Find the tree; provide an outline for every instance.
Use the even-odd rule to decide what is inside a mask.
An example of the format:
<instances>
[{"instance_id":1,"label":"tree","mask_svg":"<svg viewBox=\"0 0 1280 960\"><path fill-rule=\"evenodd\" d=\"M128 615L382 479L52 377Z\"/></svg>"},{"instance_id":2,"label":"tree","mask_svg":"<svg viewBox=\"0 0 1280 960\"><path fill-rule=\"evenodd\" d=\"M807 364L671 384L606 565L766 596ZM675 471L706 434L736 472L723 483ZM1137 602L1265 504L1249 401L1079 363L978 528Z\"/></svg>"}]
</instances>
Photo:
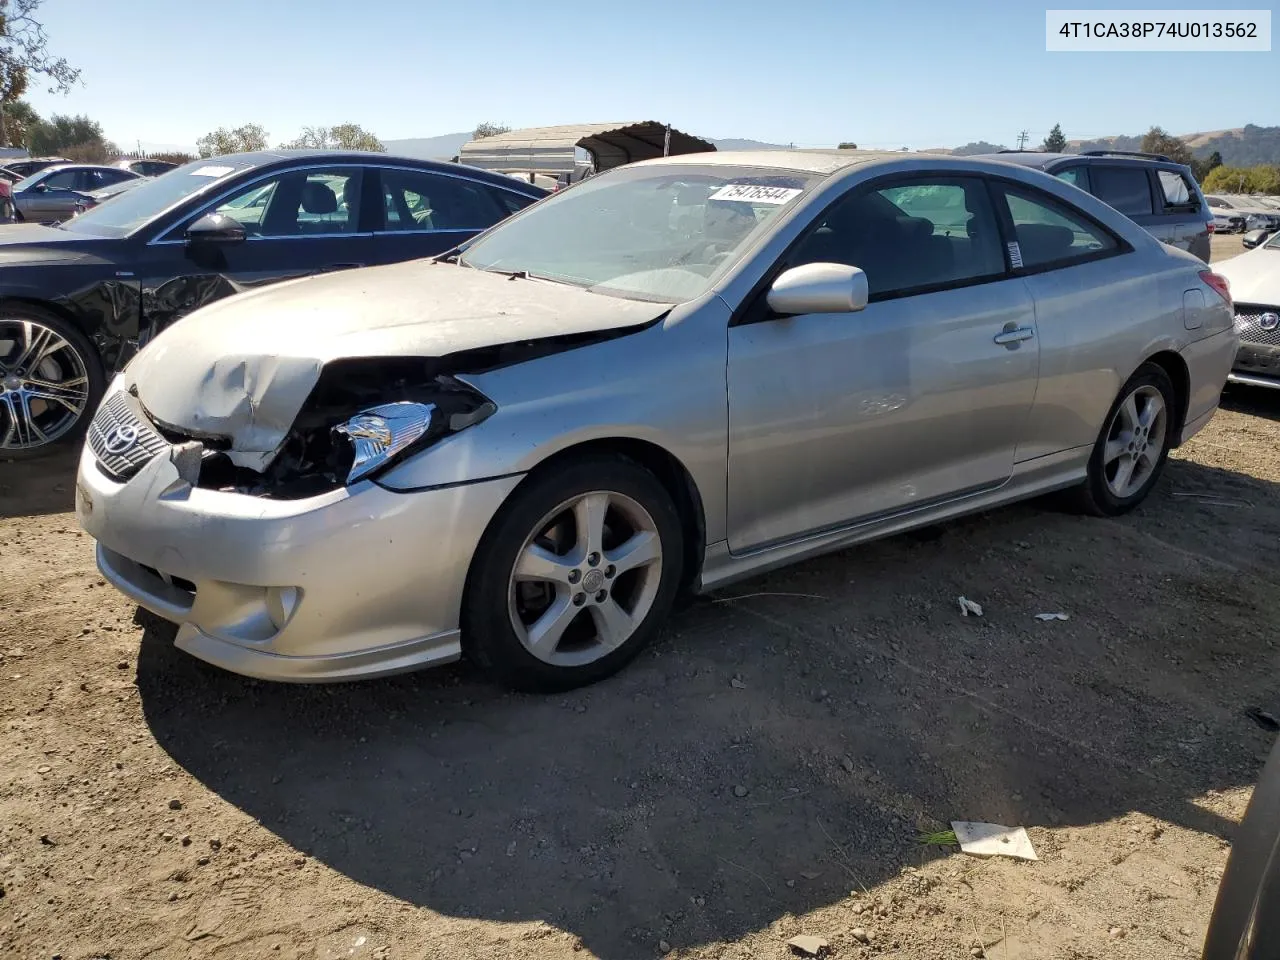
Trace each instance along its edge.
<instances>
[{"instance_id":1,"label":"tree","mask_svg":"<svg viewBox=\"0 0 1280 960\"><path fill-rule=\"evenodd\" d=\"M838 144L838 149L843 150L854 150L858 149L857 144L853 142L842 142Z\"/></svg>"},{"instance_id":2,"label":"tree","mask_svg":"<svg viewBox=\"0 0 1280 960\"><path fill-rule=\"evenodd\" d=\"M1168 133L1158 126L1154 126L1143 136L1140 148L1142 152L1160 154L1168 157L1175 162L1188 165L1192 163L1193 158L1190 148L1184 140Z\"/></svg>"},{"instance_id":3,"label":"tree","mask_svg":"<svg viewBox=\"0 0 1280 960\"><path fill-rule=\"evenodd\" d=\"M512 128L506 125L487 121L478 124L473 132L473 139L480 139L497 135L509 132Z\"/></svg>"},{"instance_id":4,"label":"tree","mask_svg":"<svg viewBox=\"0 0 1280 960\"><path fill-rule=\"evenodd\" d=\"M99 138L62 147L56 152L68 160L81 163L105 164L116 160L119 156L119 148L110 141Z\"/></svg>"},{"instance_id":5,"label":"tree","mask_svg":"<svg viewBox=\"0 0 1280 960\"><path fill-rule=\"evenodd\" d=\"M47 50L47 38L43 25L34 17L43 0L0 0L0 145L9 145L10 139L5 123L6 109L24 94L30 76L42 76L49 82L49 92L67 92L79 78L80 71L71 67L64 58L52 57Z\"/></svg>"},{"instance_id":6,"label":"tree","mask_svg":"<svg viewBox=\"0 0 1280 960\"><path fill-rule=\"evenodd\" d=\"M3 139L0 146L26 146L31 132L37 125L43 122L38 113L24 100L0 103L0 110L3 114L3 131L0 135Z\"/></svg>"},{"instance_id":7,"label":"tree","mask_svg":"<svg viewBox=\"0 0 1280 960\"><path fill-rule=\"evenodd\" d=\"M1203 190L1208 193L1233 193L1280 194L1280 165L1262 164L1247 168L1220 165L1208 173L1203 182Z\"/></svg>"},{"instance_id":8,"label":"tree","mask_svg":"<svg viewBox=\"0 0 1280 960\"><path fill-rule=\"evenodd\" d=\"M1220 153L1215 150L1206 159L1194 158L1191 164L1193 174L1200 183L1203 183L1210 172L1218 167L1222 166L1223 161Z\"/></svg>"},{"instance_id":9,"label":"tree","mask_svg":"<svg viewBox=\"0 0 1280 960\"><path fill-rule=\"evenodd\" d=\"M1061 128L1060 124L1055 123L1042 145L1042 151L1050 153L1061 153L1065 152L1067 145L1067 140Z\"/></svg>"},{"instance_id":10,"label":"tree","mask_svg":"<svg viewBox=\"0 0 1280 960\"><path fill-rule=\"evenodd\" d=\"M293 141L281 146L285 149L299 149L303 148L361 150L377 152L385 152L385 147L378 138L358 125L351 122L330 127L304 127L299 137Z\"/></svg>"},{"instance_id":11,"label":"tree","mask_svg":"<svg viewBox=\"0 0 1280 960\"><path fill-rule=\"evenodd\" d=\"M220 127L198 139L196 144L200 157L205 158L235 153L260 151L268 148L267 133L259 124L246 124L232 130Z\"/></svg>"},{"instance_id":12,"label":"tree","mask_svg":"<svg viewBox=\"0 0 1280 960\"><path fill-rule=\"evenodd\" d=\"M48 121L37 120L27 133L27 146L32 155L47 156L63 154L74 147L106 153L108 147L114 152L114 146L107 143L100 124L83 115L70 116L64 115L53 115Z\"/></svg>"}]
</instances>

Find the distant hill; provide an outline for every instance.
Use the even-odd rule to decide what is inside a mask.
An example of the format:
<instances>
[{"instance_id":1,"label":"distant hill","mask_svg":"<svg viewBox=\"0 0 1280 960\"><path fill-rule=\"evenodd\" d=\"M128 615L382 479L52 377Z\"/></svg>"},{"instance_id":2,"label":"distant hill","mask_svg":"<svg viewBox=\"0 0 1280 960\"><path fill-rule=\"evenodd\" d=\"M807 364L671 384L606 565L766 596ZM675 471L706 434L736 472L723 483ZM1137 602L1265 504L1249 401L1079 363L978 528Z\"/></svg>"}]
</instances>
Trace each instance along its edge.
<instances>
[{"instance_id":1,"label":"distant hill","mask_svg":"<svg viewBox=\"0 0 1280 960\"><path fill-rule=\"evenodd\" d=\"M1190 146L1195 157L1203 159L1217 150L1226 166L1247 167L1262 164L1280 164L1280 126L1265 127L1250 124L1240 128L1183 134L1179 136ZM1142 137L1121 135L1085 141L1079 140L1068 141L1068 151L1073 153L1102 149L1140 151Z\"/></svg>"},{"instance_id":2,"label":"distant hill","mask_svg":"<svg viewBox=\"0 0 1280 960\"><path fill-rule=\"evenodd\" d=\"M459 154L462 145L472 139L471 132L460 132L425 138L404 139L383 141L389 153L409 157L425 159L450 159ZM717 139L710 138L719 151L785 149L788 145L769 143L751 139L733 138Z\"/></svg>"}]
</instances>

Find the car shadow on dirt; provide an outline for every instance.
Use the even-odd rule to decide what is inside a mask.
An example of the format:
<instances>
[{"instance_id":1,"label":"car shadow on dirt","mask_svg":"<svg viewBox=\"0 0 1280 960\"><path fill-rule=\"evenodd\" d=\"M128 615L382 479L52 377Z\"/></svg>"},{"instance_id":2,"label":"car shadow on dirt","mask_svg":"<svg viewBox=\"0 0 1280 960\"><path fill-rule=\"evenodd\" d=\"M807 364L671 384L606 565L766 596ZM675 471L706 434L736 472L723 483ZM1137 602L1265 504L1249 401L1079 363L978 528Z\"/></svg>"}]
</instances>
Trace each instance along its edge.
<instances>
[{"instance_id":1,"label":"car shadow on dirt","mask_svg":"<svg viewBox=\"0 0 1280 960\"><path fill-rule=\"evenodd\" d=\"M1225 388L1221 402L1224 409L1230 410L1275 421L1280 420L1280 391L1264 388L1244 386L1230 383Z\"/></svg>"},{"instance_id":2,"label":"car shadow on dirt","mask_svg":"<svg viewBox=\"0 0 1280 960\"><path fill-rule=\"evenodd\" d=\"M75 448L61 448L51 453L32 460L11 460L0 457L0 517L32 516L69 511L74 508L74 498L76 467L80 451L77 445Z\"/></svg>"},{"instance_id":3,"label":"car shadow on dirt","mask_svg":"<svg viewBox=\"0 0 1280 960\"><path fill-rule=\"evenodd\" d=\"M569 695L537 698L495 690L466 666L354 685L301 687L265 684L217 672L172 648L172 628L147 616L137 681L147 721L162 748L203 783L306 854L362 884L446 915L499 921L542 920L575 934L600 957L647 956L662 938L676 947L738 937L877 884L928 855L918 836L955 818L1029 825L1092 824L1137 811L1226 838L1233 825L1194 802L1207 792L1253 783L1268 736L1241 713L1274 697L1275 575L1268 562L1246 559L1226 534L1242 526L1241 509L1260 545L1280 536L1280 498L1272 484L1177 460L1148 504L1131 516L1111 522L1072 516L1036 502L939 527L940 536L892 539L816 560L734 587L679 614L656 646L614 680ZM1225 491L1252 506L1231 511L1200 493ZM957 596L982 602L985 617L960 617ZM1038 621L1045 612L1067 612L1069 620Z\"/></svg>"}]
</instances>

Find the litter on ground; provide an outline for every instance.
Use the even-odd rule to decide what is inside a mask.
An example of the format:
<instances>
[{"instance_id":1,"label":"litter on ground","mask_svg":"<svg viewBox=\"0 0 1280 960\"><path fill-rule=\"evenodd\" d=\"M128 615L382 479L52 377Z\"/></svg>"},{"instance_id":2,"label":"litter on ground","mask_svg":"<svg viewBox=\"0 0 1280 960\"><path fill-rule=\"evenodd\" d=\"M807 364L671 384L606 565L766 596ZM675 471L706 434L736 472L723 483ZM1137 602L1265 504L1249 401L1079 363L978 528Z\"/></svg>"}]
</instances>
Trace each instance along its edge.
<instances>
[{"instance_id":1,"label":"litter on ground","mask_svg":"<svg viewBox=\"0 0 1280 960\"><path fill-rule=\"evenodd\" d=\"M954 831L962 852L976 856L1002 856L1033 861L1039 860L1024 827L1014 828L992 823L960 821L952 821L951 825Z\"/></svg>"},{"instance_id":2,"label":"litter on ground","mask_svg":"<svg viewBox=\"0 0 1280 960\"><path fill-rule=\"evenodd\" d=\"M961 615L966 617L971 614L978 617L983 617L983 609L981 605L974 601L970 600L963 596L959 596L958 601Z\"/></svg>"}]
</instances>

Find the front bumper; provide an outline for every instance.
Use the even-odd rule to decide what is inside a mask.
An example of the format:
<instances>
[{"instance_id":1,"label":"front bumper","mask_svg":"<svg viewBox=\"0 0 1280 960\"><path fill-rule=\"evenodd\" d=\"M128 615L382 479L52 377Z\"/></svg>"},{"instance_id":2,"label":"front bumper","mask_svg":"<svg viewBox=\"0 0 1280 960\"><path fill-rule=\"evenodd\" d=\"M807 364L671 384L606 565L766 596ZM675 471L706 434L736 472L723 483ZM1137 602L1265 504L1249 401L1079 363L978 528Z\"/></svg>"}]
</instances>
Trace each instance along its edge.
<instances>
[{"instance_id":1,"label":"front bumper","mask_svg":"<svg viewBox=\"0 0 1280 960\"><path fill-rule=\"evenodd\" d=\"M104 577L141 606L178 624L176 646L230 671L264 679L292 681L345 680L378 676L456 660L460 654L460 611L466 575L475 548L491 518L521 478L511 477L408 493L391 492L369 481L306 500L280 501L194 488L182 481L170 457L161 453L124 484L106 477L87 445L79 463L75 508L82 527L98 541L97 559Z\"/></svg>"},{"instance_id":2,"label":"front bumper","mask_svg":"<svg viewBox=\"0 0 1280 960\"><path fill-rule=\"evenodd\" d=\"M1242 342L1227 380L1244 385L1272 388L1280 388L1280 346L1246 342Z\"/></svg>"}]
</instances>

